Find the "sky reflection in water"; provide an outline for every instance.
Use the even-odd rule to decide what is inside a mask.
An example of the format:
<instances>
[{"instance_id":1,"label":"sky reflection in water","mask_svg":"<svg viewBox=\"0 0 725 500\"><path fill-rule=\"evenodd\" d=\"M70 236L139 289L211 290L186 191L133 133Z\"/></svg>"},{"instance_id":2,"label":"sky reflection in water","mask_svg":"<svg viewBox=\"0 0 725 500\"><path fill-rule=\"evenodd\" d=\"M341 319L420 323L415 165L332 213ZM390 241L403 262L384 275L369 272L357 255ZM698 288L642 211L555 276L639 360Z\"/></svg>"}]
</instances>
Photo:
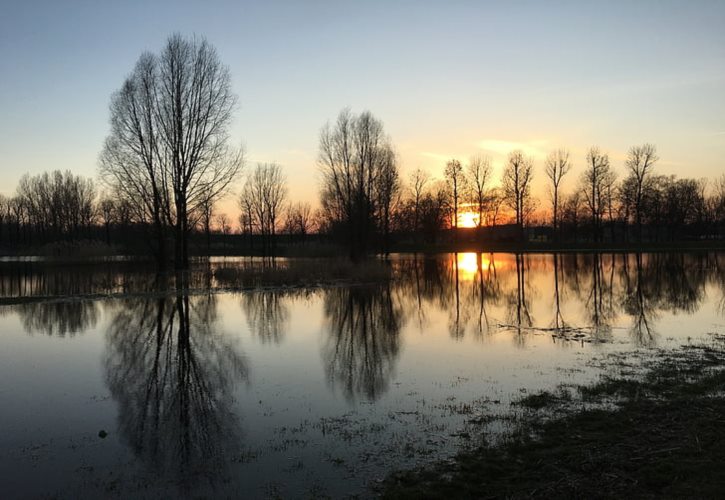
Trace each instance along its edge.
<instances>
[{"instance_id":1,"label":"sky reflection in water","mask_svg":"<svg viewBox=\"0 0 725 500\"><path fill-rule=\"evenodd\" d=\"M0 478L8 495L113 496L156 496L209 494L298 495L313 492L337 495L361 488L393 466L408 466L452 453L481 416L504 415L512 398L562 382L585 383L598 375L591 363L610 353L676 345L723 328L725 304L725 254L593 254L529 255L464 253L429 258L395 255L389 262L393 280L381 284L308 289L281 288L244 292L221 292L210 271L219 266L250 265L244 259L221 261L197 268L185 278L192 294L164 292L175 286L130 262L83 268L28 263L0 264L0 296L15 303L0 306L0 425L5 431L0 438ZM493 436L504 424L496 420L484 429ZM102 428L110 434L105 440L97 436Z\"/></svg>"}]
</instances>

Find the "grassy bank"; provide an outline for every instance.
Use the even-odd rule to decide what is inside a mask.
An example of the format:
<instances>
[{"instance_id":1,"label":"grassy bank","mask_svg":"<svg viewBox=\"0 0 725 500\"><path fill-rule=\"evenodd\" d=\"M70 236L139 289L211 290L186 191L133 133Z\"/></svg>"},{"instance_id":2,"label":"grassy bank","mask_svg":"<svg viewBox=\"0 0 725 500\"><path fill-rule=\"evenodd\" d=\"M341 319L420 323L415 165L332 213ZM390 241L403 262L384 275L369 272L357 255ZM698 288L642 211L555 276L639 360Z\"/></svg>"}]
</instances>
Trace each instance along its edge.
<instances>
[{"instance_id":1,"label":"grassy bank","mask_svg":"<svg viewBox=\"0 0 725 500\"><path fill-rule=\"evenodd\" d=\"M593 386L569 387L530 396L518 402L517 429L498 446L481 445L458 455L452 460L430 468L392 474L384 483L382 493L387 498L598 498L625 497L711 498L722 497L725 486L725 338L719 335L710 343L660 352L644 363L644 371L637 374L628 373L634 366L621 361L617 374L611 374Z\"/></svg>"}]
</instances>

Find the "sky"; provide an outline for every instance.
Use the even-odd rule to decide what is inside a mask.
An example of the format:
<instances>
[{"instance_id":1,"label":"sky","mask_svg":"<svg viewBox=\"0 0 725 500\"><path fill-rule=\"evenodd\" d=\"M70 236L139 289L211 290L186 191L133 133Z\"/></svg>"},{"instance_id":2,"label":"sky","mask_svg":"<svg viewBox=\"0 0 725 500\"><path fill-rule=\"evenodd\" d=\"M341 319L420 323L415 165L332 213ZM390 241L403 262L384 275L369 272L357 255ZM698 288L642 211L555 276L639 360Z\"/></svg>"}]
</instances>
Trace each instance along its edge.
<instances>
[{"instance_id":1,"label":"sky","mask_svg":"<svg viewBox=\"0 0 725 500\"><path fill-rule=\"evenodd\" d=\"M317 148L320 128L347 106L356 112L368 110L382 120L398 152L403 176L421 166L440 178L446 159L490 155L498 175L508 152L519 147L534 157L538 190L544 185L543 160L551 149L569 148L576 170L582 171L587 147L597 145L609 154L620 176L628 147L650 141L658 147L660 173L692 177L715 177L725 172L725 1L573 1L569 2L397 1L218 2L214 1L3 1L0 7L0 194L11 195L21 175L59 169L96 177L99 153L108 130L109 102L143 51L159 52L170 33L207 37L231 71L233 89L240 99L231 129L232 141L245 144L249 169L257 162L277 161L284 167L289 183L289 199L316 202L318 190ZM234 214L233 196L224 205ZM577 173L563 183L573 188Z\"/></svg>"}]
</instances>

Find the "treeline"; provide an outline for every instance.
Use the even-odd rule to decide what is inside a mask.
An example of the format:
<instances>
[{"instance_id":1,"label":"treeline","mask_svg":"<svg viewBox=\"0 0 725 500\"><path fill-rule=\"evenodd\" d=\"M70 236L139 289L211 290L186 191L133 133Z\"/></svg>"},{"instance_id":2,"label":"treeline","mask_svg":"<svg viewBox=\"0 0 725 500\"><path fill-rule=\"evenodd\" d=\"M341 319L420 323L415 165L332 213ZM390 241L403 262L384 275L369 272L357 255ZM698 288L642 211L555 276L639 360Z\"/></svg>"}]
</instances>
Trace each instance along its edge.
<instances>
[{"instance_id":1,"label":"treeline","mask_svg":"<svg viewBox=\"0 0 725 500\"><path fill-rule=\"evenodd\" d=\"M441 180L433 180L427 172L416 170L411 176L407 188L402 193L396 220L398 232L423 235L434 241L438 231L456 227L467 216L467 227L488 228L503 224L514 225L519 231L500 233L511 239L526 240L526 227L536 226L545 228L547 239L556 241L631 242L652 242L670 240L722 238L725 234L725 174L714 180L683 178L658 173L655 168L659 158L652 144L631 147L623 166L624 174L620 179L607 154L595 146L589 149L577 175L569 152L564 149L555 150L543 162L543 178L539 184L547 185L548 197L540 200L531 194L535 175L535 160L518 150L509 154L499 182L495 182L492 175L492 160L487 157L474 157L465 165L455 159L448 161ZM561 182L570 178L574 186L565 191Z\"/></svg>"},{"instance_id":2,"label":"treeline","mask_svg":"<svg viewBox=\"0 0 725 500\"><path fill-rule=\"evenodd\" d=\"M523 243L534 238L557 242L653 242L698 239L722 239L725 235L725 173L715 180L682 178L657 173L658 154L653 144L631 147L623 164L624 176L618 175L607 153L592 146L578 167L566 149L554 150L543 162L543 175L539 185L547 186L548 198L539 200L532 193L537 167L535 160L518 149L508 155L500 179L494 179L492 158L476 155L466 163L454 158L443 166L440 179L421 169L414 170L406 181L402 179L391 139L384 133L382 123L368 112L356 116L345 109L334 124L325 126L320 134L319 163L322 174L319 225L321 231L348 245L353 256L371 249L386 251L392 238L419 243L435 243L443 238L455 240L464 227L474 232L481 243L495 239ZM564 190L564 180L575 187Z\"/></svg>"},{"instance_id":3,"label":"treeline","mask_svg":"<svg viewBox=\"0 0 725 500\"><path fill-rule=\"evenodd\" d=\"M0 242L11 244L24 244L43 243L65 239L89 239L95 236L94 227L98 221L99 209L96 189L93 180L67 172L55 171L34 176L24 175L19 182L15 195L10 198L0 195Z\"/></svg>"},{"instance_id":4,"label":"treeline","mask_svg":"<svg viewBox=\"0 0 725 500\"><path fill-rule=\"evenodd\" d=\"M63 242L71 243L68 249L83 251L77 243L91 241L102 242L123 252L158 252L154 222L133 203L124 196L108 192L106 185L68 171L53 171L32 176L27 174L22 177L13 195L9 197L0 194L0 248L35 248L48 244ZM276 164L259 164L246 175L239 174L235 181L244 180L243 189L237 201L242 213L236 222L217 208L220 198L206 198L190 216L188 231L196 244L195 253L203 253L210 248L212 236L217 240L238 233L246 242L247 248L268 254L273 251L275 237L283 233L290 242L304 242L309 234L316 231L316 216L309 203L287 202L287 184L280 166ZM166 224L166 230L171 231L171 227Z\"/></svg>"},{"instance_id":5,"label":"treeline","mask_svg":"<svg viewBox=\"0 0 725 500\"><path fill-rule=\"evenodd\" d=\"M465 226L469 236L479 236L482 242L494 240L525 241L533 235L560 242L644 242L721 239L725 236L725 174L712 181L663 175L656 172L657 156L654 145L632 146L624 163L626 175L618 179L606 153L591 147L577 180L568 151L555 150L542 165L550 196L545 200L536 199L531 193L535 162L518 150L509 155L500 182L493 181L491 158L477 156L465 163L452 158L445 166L440 180L419 168L403 180L392 144L381 123L369 113L355 115L345 109L334 125L327 125L321 132L319 161L322 177L320 208L315 211L309 203L290 202L284 169L276 163L261 163L243 174L238 168L228 184L243 185L238 196L239 218L236 222L217 207L224 192L201 198L187 214L187 234L197 235L195 253L209 253L213 242L235 234L240 235L221 251L273 254L281 234L285 243L304 243L309 235L347 245L353 258L371 251L387 251L395 242L433 243L455 239ZM22 177L13 196L0 196L0 245L7 247L40 245L58 241L99 240L125 251L159 250L153 235L162 234L171 244L172 224L168 215L157 222L152 212L134 203L124 191L108 191L113 185L60 171ZM570 177L577 182L567 192L562 189L562 179Z\"/></svg>"}]
</instances>

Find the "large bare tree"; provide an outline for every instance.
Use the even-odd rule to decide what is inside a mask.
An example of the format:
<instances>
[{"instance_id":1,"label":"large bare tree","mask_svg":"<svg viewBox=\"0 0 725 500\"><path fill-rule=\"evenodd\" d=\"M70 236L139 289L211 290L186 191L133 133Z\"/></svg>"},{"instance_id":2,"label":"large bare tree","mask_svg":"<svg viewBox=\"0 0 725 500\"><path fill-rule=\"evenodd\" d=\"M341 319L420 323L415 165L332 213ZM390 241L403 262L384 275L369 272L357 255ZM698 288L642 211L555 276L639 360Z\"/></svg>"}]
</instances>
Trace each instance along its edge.
<instances>
[{"instance_id":1,"label":"large bare tree","mask_svg":"<svg viewBox=\"0 0 725 500\"><path fill-rule=\"evenodd\" d=\"M155 55L145 52L139 59L133 71L118 91L111 97L110 112L110 130L100 157L100 176L112 193L128 202L138 220L152 224L157 245L156 250L157 261L162 268L166 260L166 229L171 218L170 193L165 163L165 150L161 147L158 127L157 112L158 62Z\"/></svg>"},{"instance_id":2,"label":"large bare tree","mask_svg":"<svg viewBox=\"0 0 725 500\"><path fill-rule=\"evenodd\" d=\"M228 131L237 97L232 93L229 71L220 61L215 49L204 39L188 39L176 33L170 37L160 55L143 54L130 77L111 99L111 129L101 156L101 173L113 188L124 192L154 224L158 238L160 262L165 258L165 227L172 225L174 232L174 255L176 268L187 268L189 263L188 238L192 224L191 215L211 199L221 196L238 173L243 161L242 149L234 150L228 146Z\"/></svg>"}]
</instances>

